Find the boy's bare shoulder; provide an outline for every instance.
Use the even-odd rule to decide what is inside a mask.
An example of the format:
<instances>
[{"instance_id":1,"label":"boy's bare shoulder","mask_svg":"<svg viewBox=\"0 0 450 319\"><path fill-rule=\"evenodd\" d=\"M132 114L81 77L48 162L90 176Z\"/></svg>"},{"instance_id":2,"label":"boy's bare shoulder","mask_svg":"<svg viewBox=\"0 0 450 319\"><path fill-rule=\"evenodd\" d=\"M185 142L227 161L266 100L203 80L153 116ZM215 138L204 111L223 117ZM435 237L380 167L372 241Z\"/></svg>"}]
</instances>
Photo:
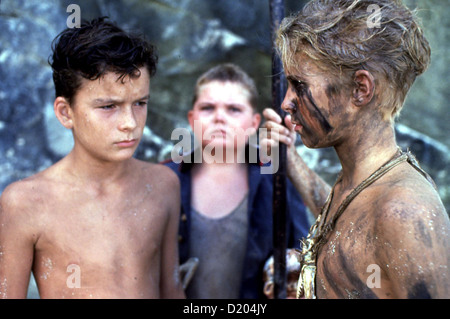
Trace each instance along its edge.
<instances>
[{"instance_id":1,"label":"boy's bare shoulder","mask_svg":"<svg viewBox=\"0 0 450 319\"><path fill-rule=\"evenodd\" d=\"M376 198L372 203L373 224L376 237L375 254L378 258L377 262L388 275L397 294L402 297L425 296L437 297L442 296L446 286L446 280L441 267L447 267L449 258L448 248L450 244L450 223L448 215L438 193L430 182L409 165L404 165L394 170L384 181L378 184L379 191Z\"/></svg>"},{"instance_id":2,"label":"boy's bare shoulder","mask_svg":"<svg viewBox=\"0 0 450 319\"><path fill-rule=\"evenodd\" d=\"M161 203L171 211L178 212L180 197L180 185L179 180L175 173L169 168L161 164L157 164L140 161L137 163L138 167L134 172L138 174L134 179L139 181L140 186L152 191L153 194L158 198L157 201Z\"/></svg>"},{"instance_id":3,"label":"boy's bare shoulder","mask_svg":"<svg viewBox=\"0 0 450 319\"><path fill-rule=\"evenodd\" d=\"M376 224L379 234L391 242L416 245L418 243L439 246L444 244L449 239L449 220L448 215L437 191L430 182L409 165L404 165L400 169L395 172L387 182L381 184L382 191L380 191L372 206L375 211ZM445 235L439 238L438 233Z\"/></svg>"},{"instance_id":4,"label":"boy's bare shoulder","mask_svg":"<svg viewBox=\"0 0 450 319\"><path fill-rule=\"evenodd\" d=\"M54 196L51 195L51 190L56 188L50 186L51 182L47 177L45 171L12 183L5 188L0 197L0 219L4 225L10 225L9 229L19 232L25 237L30 234L39 234L43 218L46 211L45 209ZM38 237L32 237L35 239Z\"/></svg>"},{"instance_id":5,"label":"boy's bare shoulder","mask_svg":"<svg viewBox=\"0 0 450 319\"><path fill-rule=\"evenodd\" d=\"M37 205L41 204L47 201L50 196L51 189L53 189L52 185L54 184L52 178L48 177L49 173L48 169L24 179L12 183L6 187L1 195L0 199L3 210L14 211L20 211L25 212L29 209L37 208Z\"/></svg>"},{"instance_id":6,"label":"boy's bare shoulder","mask_svg":"<svg viewBox=\"0 0 450 319\"><path fill-rule=\"evenodd\" d=\"M160 183L161 186L179 189L179 181L176 175L171 169L166 166L161 164L151 163L143 161L137 161L139 169L137 170L139 175L147 180Z\"/></svg>"},{"instance_id":7,"label":"boy's bare shoulder","mask_svg":"<svg viewBox=\"0 0 450 319\"><path fill-rule=\"evenodd\" d=\"M385 214L385 217L389 217L386 214L395 216L402 211L404 217L412 217L412 215L420 215L422 211L435 212L445 212L445 209L437 191L431 183L423 176L410 166L406 164L403 167L399 168L387 182L383 184L383 190L377 200L377 207L379 207L381 213Z\"/></svg>"}]
</instances>

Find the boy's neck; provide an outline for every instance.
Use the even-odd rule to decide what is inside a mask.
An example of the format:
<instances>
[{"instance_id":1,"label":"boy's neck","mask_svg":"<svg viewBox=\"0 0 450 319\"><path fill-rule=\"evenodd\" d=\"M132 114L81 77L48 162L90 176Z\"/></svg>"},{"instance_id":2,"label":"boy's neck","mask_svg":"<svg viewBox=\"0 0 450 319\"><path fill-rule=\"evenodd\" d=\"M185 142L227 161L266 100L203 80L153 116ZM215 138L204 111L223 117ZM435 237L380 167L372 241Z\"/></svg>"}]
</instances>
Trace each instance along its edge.
<instances>
[{"instance_id":1,"label":"boy's neck","mask_svg":"<svg viewBox=\"0 0 450 319\"><path fill-rule=\"evenodd\" d=\"M398 150L398 147L395 140L395 133L393 125L389 123L384 122L379 124L377 130L365 130L361 134L355 133L352 138L341 144L335 147L338 156L342 166L342 178L341 187L348 190L354 188L376 170L392 158Z\"/></svg>"},{"instance_id":2,"label":"boy's neck","mask_svg":"<svg viewBox=\"0 0 450 319\"><path fill-rule=\"evenodd\" d=\"M103 185L110 184L122 179L127 173L129 166L134 159L132 158L119 162L104 161L91 157L81 156L74 150L66 156L66 161L70 170L70 174L77 178L80 181L91 184Z\"/></svg>"}]
</instances>

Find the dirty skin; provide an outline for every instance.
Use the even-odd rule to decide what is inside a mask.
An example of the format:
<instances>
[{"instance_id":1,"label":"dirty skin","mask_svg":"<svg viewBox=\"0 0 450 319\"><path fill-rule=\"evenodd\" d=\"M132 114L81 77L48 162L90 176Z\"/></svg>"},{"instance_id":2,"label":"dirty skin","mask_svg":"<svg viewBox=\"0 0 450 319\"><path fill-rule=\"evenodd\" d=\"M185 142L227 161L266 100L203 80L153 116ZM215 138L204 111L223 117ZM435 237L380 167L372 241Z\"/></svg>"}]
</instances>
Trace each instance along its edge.
<instances>
[{"instance_id":1,"label":"dirty skin","mask_svg":"<svg viewBox=\"0 0 450 319\"><path fill-rule=\"evenodd\" d=\"M312 95L310 90L305 83L291 77L288 78L288 79L296 93L297 98L292 101L297 110L301 113L302 117L311 119L312 124L313 122L313 127L308 126L304 122L303 118L296 118L296 120L300 122L306 134L310 135L314 132L318 132L322 131L328 134L333 128L324 116L318 107ZM300 112L301 109L304 112Z\"/></svg>"}]
</instances>

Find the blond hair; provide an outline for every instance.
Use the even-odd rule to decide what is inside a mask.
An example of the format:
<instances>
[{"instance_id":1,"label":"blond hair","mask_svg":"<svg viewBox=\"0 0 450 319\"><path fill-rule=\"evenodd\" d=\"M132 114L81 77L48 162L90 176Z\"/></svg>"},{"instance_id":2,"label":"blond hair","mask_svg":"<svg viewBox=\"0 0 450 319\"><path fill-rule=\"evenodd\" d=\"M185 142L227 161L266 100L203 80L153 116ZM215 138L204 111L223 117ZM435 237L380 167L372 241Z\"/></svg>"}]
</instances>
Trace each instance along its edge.
<instances>
[{"instance_id":1,"label":"blond hair","mask_svg":"<svg viewBox=\"0 0 450 319\"><path fill-rule=\"evenodd\" d=\"M399 0L317 0L308 2L301 12L283 20L277 33L276 46L283 63L285 70L295 68L299 65L298 54L302 53L317 62L316 64L339 79L344 85L352 83L354 72L364 69L370 72L374 75L377 87L376 91L384 118L393 120L400 112L408 91L416 78L426 70L430 62L430 47L414 14Z\"/></svg>"}]
</instances>

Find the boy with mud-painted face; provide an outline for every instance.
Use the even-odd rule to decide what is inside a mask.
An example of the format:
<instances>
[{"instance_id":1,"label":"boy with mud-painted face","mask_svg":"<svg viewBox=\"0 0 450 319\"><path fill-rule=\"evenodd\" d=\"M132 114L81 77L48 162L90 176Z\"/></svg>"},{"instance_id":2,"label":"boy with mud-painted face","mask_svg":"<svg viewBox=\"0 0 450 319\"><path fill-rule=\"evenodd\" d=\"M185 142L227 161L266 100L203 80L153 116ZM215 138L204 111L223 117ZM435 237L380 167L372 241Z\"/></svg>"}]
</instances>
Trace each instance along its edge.
<instances>
[{"instance_id":1,"label":"boy with mud-painted face","mask_svg":"<svg viewBox=\"0 0 450 319\"><path fill-rule=\"evenodd\" d=\"M69 154L51 167L31 177L12 184L3 192L0 201L0 298L26 298L31 269L34 274L41 298L175 298L184 296L178 277L178 263L177 236L179 212L179 184L176 176L168 168L140 161L132 157L142 136L147 114L147 103L150 93L150 77L155 72L157 59L153 47L142 38L126 33L107 20L101 18L83 24L78 28L66 30L59 35L55 44L51 63L56 92L54 104L55 114L62 125L73 132L74 146Z\"/></svg>"},{"instance_id":2,"label":"boy with mud-painted face","mask_svg":"<svg viewBox=\"0 0 450 319\"><path fill-rule=\"evenodd\" d=\"M277 47L282 59L289 86L282 108L289 113L285 120L287 128L280 125L281 118L271 110L265 110L265 127L278 130L280 134L264 138L261 143L273 144L279 141L288 144L288 173L305 201L318 218L302 246L302 269L299 281L298 297L317 298L448 298L450 294L449 254L450 240L450 225L448 216L431 179L419 168L412 155L399 150L395 140L394 121L402 107L407 93L417 76L425 71L430 61L430 48L413 14L399 1L386 0L374 1L329 1L321 0L308 3L300 14L283 20L278 32ZM334 147L342 166L342 171L331 189L322 179L309 169L294 149L295 132L301 135L304 144L311 148ZM370 16L374 10L367 7L375 4L379 16Z\"/></svg>"}]
</instances>

